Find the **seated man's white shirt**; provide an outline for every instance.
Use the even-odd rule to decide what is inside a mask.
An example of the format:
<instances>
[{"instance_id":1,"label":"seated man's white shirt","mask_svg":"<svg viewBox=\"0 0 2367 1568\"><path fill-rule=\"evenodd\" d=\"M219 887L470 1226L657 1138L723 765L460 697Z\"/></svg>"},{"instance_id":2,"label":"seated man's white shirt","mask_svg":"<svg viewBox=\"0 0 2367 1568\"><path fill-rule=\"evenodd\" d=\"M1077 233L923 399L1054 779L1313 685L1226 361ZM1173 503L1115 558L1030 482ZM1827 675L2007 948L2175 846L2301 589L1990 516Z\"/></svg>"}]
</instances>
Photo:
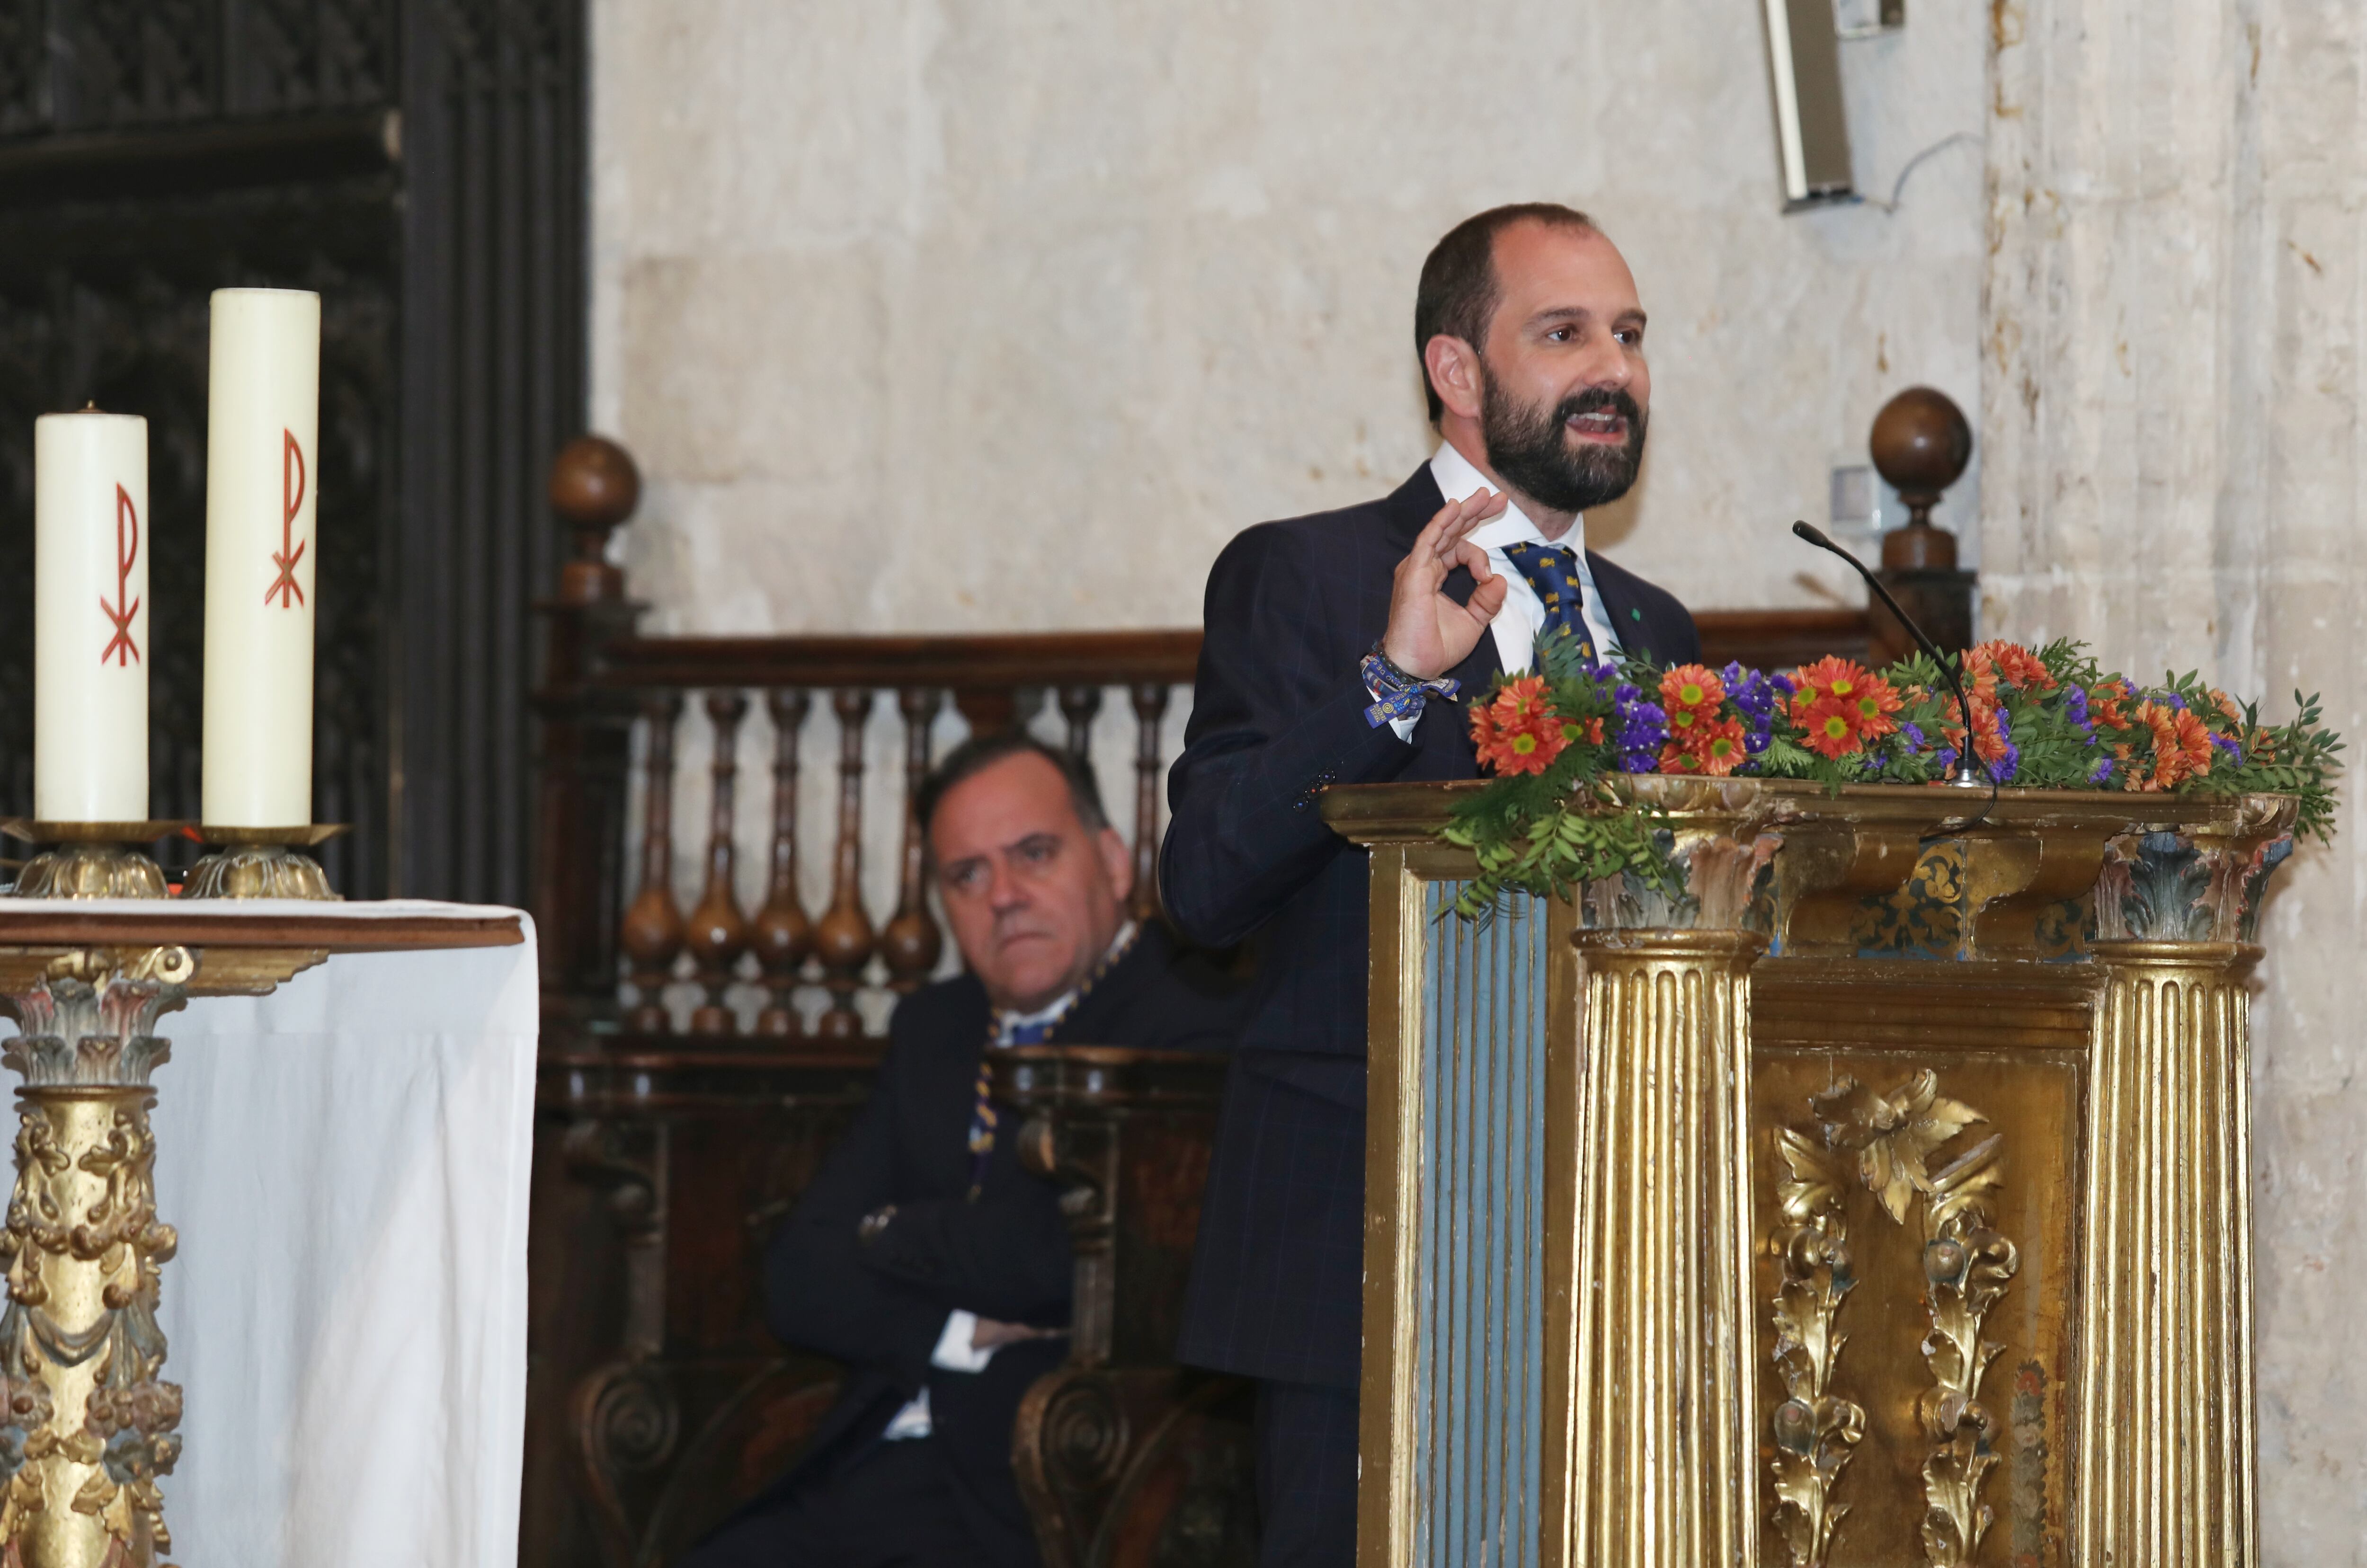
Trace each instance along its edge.
<instances>
[{"instance_id":1,"label":"seated man's white shirt","mask_svg":"<svg viewBox=\"0 0 2367 1568\"><path fill-rule=\"evenodd\" d=\"M1491 571L1503 578L1507 585L1506 601L1490 626L1501 668L1509 674L1525 673L1533 666L1535 642L1547 622L1545 607L1534 588L1505 554L1505 547L1527 541L1547 548L1567 547L1573 556L1574 572L1583 588L1581 615L1596 651L1607 658L1619 653L1621 646L1611 626L1585 556L1585 523L1581 513L1559 540L1548 540L1515 503L1508 499L1502 514L1474 530L1467 537L1486 552ZM1429 465L1444 500L1450 503L1495 486L1451 443L1442 442ZM1416 720L1391 720L1391 728L1403 739L1410 741Z\"/></svg>"},{"instance_id":2,"label":"seated man's white shirt","mask_svg":"<svg viewBox=\"0 0 2367 1568\"><path fill-rule=\"evenodd\" d=\"M979 1348L972 1343L978 1320L972 1312L957 1309L950 1313L931 1358L931 1364L942 1370L974 1373L985 1371L999 1346ZM912 1400L900 1408L881 1434L883 1440L899 1440L931 1436L933 1421L928 1391L924 1386Z\"/></svg>"}]
</instances>

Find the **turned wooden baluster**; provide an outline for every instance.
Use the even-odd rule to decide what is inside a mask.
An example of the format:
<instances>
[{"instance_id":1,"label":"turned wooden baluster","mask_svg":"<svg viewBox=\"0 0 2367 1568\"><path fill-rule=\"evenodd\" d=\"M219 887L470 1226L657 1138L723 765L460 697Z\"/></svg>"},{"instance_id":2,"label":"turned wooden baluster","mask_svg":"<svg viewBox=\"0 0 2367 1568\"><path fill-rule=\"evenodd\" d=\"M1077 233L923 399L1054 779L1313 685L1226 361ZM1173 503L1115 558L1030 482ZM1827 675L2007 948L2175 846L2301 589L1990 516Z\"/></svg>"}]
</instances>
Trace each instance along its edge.
<instances>
[{"instance_id":1,"label":"turned wooden baluster","mask_svg":"<svg viewBox=\"0 0 2367 1568\"><path fill-rule=\"evenodd\" d=\"M832 704L840 727L840 807L831 906L816 926L816 945L832 1002L820 1020L819 1034L831 1039L859 1038L864 1024L853 1002L874 949L874 930L863 908L860 885L864 727L873 702L871 692L844 688L833 694Z\"/></svg>"},{"instance_id":2,"label":"turned wooden baluster","mask_svg":"<svg viewBox=\"0 0 2367 1568\"><path fill-rule=\"evenodd\" d=\"M708 998L693 1012L690 1027L695 1033L731 1033L735 1021L724 1000L738 960L749 943L749 925L738 904L735 890L734 806L737 733L749 705L742 693L710 692L705 702L713 732L711 819L705 888L688 919L686 943L697 964L697 977Z\"/></svg>"},{"instance_id":3,"label":"turned wooden baluster","mask_svg":"<svg viewBox=\"0 0 2367 1568\"><path fill-rule=\"evenodd\" d=\"M954 705L965 719L972 736L984 736L1011 728L1021 721L1017 712L1017 693L1010 688L957 687L953 694Z\"/></svg>"},{"instance_id":4,"label":"turned wooden baluster","mask_svg":"<svg viewBox=\"0 0 2367 1568\"><path fill-rule=\"evenodd\" d=\"M943 949L943 937L926 900L927 857L925 838L916 810L918 791L931 766L931 728L943 697L935 689L900 690L899 705L906 725L905 807L899 906L882 933L881 947L892 990L907 994L926 981L935 967Z\"/></svg>"},{"instance_id":5,"label":"turned wooden baluster","mask_svg":"<svg viewBox=\"0 0 2367 1568\"><path fill-rule=\"evenodd\" d=\"M1161 916L1156 877L1159 840L1159 798L1164 766L1161 750L1161 725L1172 694L1164 682L1138 682L1130 687L1131 703L1138 721L1136 830L1133 843L1134 886L1129 903L1131 914L1139 921Z\"/></svg>"},{"instance_id":6,"label":"turned wooden baluster","mask_svg":"<svg viewBox=\"0 0 2367 1568\"><path fill-rule=\"evenodd\" d=\"M769 997L755 1023L758 1034L790 1037L801 1032L801 1021L793 1002L805 962L814 948L814 928L802 907L798 890L797 843L797 797L799 733L809 709L809 696L802 689L774 690L766 699L776 735L770 874L766 899L753 921L752 937Z\"/></svg>"},{"instance_id":7,"label":"turned wooden baluster","mask_svg":"<svg viewBox=\"0 0 2367 1568\"><path fill-rule=\"evenodd\" d=\"M628 956L629 977L640 999L626 1015L629 1028L644 1032L662 1032L669 1026L662 995L683 942L683 921L672 891L671 830L674 735L683 704L679 694L670 694L650 699L643 708L650 736L645 761L644 840L640 889L621 921L620 944Z\"/></svg>"},{"instance_id":8,"label":"turned wooden baluster","mask_svg":"<svg viewBox=\"0 0 2367 1568\"><path fill-rule=\"evenodd\" d=\"M1059 698L1059 707L1067 721L1066 750L1079 761L1090 763L1091 729L1103 703L1103 690L1097 685L1072 685L1062 688Z\"/></svg>"}]
</instances>

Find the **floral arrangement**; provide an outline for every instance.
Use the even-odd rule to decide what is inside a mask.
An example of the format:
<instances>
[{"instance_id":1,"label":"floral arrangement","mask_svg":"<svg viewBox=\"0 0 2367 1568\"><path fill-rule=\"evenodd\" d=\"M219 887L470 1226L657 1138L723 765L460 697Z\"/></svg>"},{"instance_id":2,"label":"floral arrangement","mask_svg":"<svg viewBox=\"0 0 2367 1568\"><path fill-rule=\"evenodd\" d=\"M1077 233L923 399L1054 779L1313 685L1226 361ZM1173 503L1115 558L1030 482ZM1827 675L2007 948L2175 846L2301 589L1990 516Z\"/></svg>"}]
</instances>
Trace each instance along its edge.
<instances>
[{"instance_id":1,"label":"floral arrangement","mask_svg":"<svg viewBox=\"0 0 2367 1568\"><path fill-rule=\"evenodd\" d=\"M1967 723L1939 666L1923 654L1877 671L1831 657L1783 673L1690 664L1664 670L1642 660L1593 664L1565 637L1546 643L1537 673L1500 678L1471 720L1479 761L1496 778L1456 808L1444 837L1476 852L1480 872L1455 906L1468 919L1493 908L1506 888L1570 897L1581 883L1632 873L1674 898L1683 892L1649 810L1602 811L1613 799L1603 781L1614 773L1813 779L1837 790L1845 784L1934 784L1949 778L1967 740ZM2298 798L2297 831L2324 840L2332 835L2338 736L2322 727L2319 700L2295 695L2297 716L2283 726L2262 726L2256 710L2186 674L2146 687L2100 669L2082 645L2066 640L2037 649L1993 640L1965 652L1958 671L1969 705L1969 742L1976 763L1999 786L2158 793L2284 793Z\"/></svg>"}]
</instances>

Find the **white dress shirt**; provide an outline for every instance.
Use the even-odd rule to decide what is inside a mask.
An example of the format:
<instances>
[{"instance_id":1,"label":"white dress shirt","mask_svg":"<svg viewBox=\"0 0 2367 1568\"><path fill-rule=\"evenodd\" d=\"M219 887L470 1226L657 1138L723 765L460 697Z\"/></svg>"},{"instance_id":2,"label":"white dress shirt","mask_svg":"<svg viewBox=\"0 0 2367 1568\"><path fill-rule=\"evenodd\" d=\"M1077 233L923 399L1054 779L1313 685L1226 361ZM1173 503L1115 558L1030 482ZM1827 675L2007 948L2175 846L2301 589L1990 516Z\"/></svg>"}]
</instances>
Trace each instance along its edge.
<instances>
[{"instance_id":1,"label":"white dress shirt","mask_svg":"<svg viewBox=\"0 0 2367 1568\"><path fill-rule=\"evenodd\" d=\"M1586 560L1583 514L1577 517L1560 539L1549 541L1515 503L1508 499L1504 512L1467 536L1487 553L1490 570L1507 581L1506 601L1490 626L1502 669L1512 675L1525 672L1533 667L1535 640L1547 623L1545 606L1534 588L1505 554L1505 546L1524 541L1571 551L1582 594L1581 615L1595 650L1607 659L1622 650ZM1430 463L1433 475L1446 502L1459 501L1484 489L1496 488L1452 443L1442 442ZM1391 720L1391 728L1401 740L1410 741L1417 719Z\"/></svg>"},{"instance_id":2,"label":"white dress shirt","mask_svg":"<svg viewBox=\"0 0 2367 1568\"><path fill-rule=\"evenodd\" d=\"M1609 658L1621 648L1595 584L1585 554L1585 523L1581 513L1559 540L1547 540L1531 520L1509 499L1503 513L1467 536L1486 551L1491 570L1507 579L1506 604L1490 626L1504 671L1522 674L1532 667L1535 639L1547 622L1545 608L1535 590L1504 554L1504 547L1523 541L1572 551L1576 575L1583 588L1582 617L1596 652ZM1445 501L1452 502L1494 486L1452 443L1442 442L1429 465Z\"/></svg>"}]
</instances>

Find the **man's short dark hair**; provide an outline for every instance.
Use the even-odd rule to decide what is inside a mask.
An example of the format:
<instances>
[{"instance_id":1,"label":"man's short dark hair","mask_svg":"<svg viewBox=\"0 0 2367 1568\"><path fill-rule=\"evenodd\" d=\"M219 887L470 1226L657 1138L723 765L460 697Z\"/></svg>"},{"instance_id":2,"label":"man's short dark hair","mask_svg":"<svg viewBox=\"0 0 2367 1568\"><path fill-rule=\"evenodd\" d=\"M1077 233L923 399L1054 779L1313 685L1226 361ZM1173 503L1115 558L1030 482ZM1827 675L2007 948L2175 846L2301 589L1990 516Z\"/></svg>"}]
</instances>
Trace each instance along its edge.
<instances>
[{"instance_id":1,"label":"man's short dark hair","mask_svg":"<svg viewBox=\"0 0 2367 1568\"><path fill-rule=\"evenodd\" d=\"M925 838L944 796L957 784L1010 757L1027 754L1040 757L1059 771L1066 784L1076 817L1090 834L1110 827L1091 765L1064 749L1049 746L1024 730L1010 728L970 737L950 752L923 780L915 797L915 811Z\"/></svg>"},{"instance_id":2,"label":"man's short dark hair","mask_svg":"<svg viewBox=\"0 0 2367 1568\"><path fill-rule=\"evenodd\" d=\"M1501 296L1492 254L1497 234L1515 223L1530 220L1553 227L1601 232L1588 214L1557 203L1523 203L1496 207L1463 220L1440 240L1426 258L1419 279L1414 322L1418 363L1421 367L1430 420L1435 426L1443 417L1444 403L1430 378L1426 362L1426 344L1438 334L1459 338L1483 355L1489 325Z\"/></svg>"}]
</instances>

